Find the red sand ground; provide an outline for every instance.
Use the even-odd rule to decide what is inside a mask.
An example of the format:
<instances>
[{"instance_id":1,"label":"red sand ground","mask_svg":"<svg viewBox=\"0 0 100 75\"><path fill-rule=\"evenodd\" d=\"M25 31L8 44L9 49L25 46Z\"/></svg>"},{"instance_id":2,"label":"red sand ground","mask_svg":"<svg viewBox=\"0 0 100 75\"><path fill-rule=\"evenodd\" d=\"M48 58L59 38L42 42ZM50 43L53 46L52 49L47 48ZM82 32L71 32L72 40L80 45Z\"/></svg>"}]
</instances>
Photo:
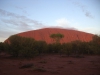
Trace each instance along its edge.
<instances>
[{"instance_id":1,"label":"red sand ground","mask_svg":"<svg viewBox=\"0 0 100 75\"><path fill-rule=\"evenodd\" d=\"M80 58L68 57L62 57L59 55L45 55L39 56L35 58L29 59L20 59L8 58L5 56L1 55L0 58L0 75L100 75L100 56L84 56L84 58ZM24 64L26 64L27 63L33 63L34 65L33 67L29 68L20 69L19 67ZM36 70L39 69L41 70Z\"/></svg>"},{"instance_id":2,"label":"red sand ground","mask_svg":"<svg viewBox=\"0 0 100 75\"><path fill-rule=\"evenodd\" d=\"M18 35L26 37L30 37L35 39L36 40L43 40L47 42L48 43L52 43L53 41L50 37L50 35L56 33L60 33L64 35L64 38L61 39L61 43L65 43L77 40L83 41L87 42L92 40L93 34L91 34L79 31L75 30L66 29L54 28L43 28L45 29L34 30L21 33L17 34Z\"/></svg>"}]
</instances>

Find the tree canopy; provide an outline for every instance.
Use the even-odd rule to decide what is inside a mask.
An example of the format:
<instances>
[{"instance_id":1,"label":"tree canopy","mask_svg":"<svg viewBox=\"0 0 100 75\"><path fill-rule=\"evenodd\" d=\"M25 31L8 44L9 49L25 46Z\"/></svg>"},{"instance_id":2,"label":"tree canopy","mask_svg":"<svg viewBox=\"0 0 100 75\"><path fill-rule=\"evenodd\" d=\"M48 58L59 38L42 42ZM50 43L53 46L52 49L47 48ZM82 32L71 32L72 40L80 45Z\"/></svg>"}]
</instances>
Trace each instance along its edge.
<instances>
[{"instance_id":1,"label":"tree canopy","mask_svg":"<svg viewBox=\"0 0 100 75\"><path fill-rule=\"evenodd\" d=\"M55 43L60 43L60 40L65 36L62 34L58 33L56 34L51 34L50 36L53 40Z\"/></svg>"}]
</instances>

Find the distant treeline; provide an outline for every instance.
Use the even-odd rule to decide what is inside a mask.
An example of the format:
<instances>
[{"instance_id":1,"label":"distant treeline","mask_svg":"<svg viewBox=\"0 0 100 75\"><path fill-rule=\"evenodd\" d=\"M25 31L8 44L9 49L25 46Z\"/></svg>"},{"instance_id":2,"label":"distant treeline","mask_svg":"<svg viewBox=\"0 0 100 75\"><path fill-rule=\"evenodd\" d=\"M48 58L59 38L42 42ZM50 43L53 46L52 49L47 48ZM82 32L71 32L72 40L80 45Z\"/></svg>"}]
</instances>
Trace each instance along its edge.
<instances>
[{"instance_id":1,"label":"distant treeline","mask_svg":"<svg viewBox=\"0 0 100 75\"><path fill-rule=\"evenodd\" d=\"M93 36L93 40L89 42L82 42L78 40L70 42L71 43L62 43L62 44L58 42L58 43L47 44L45 41L36 41L36 40L32 38L22 37L17 35L13 35L11 36L7 39L9 40L3 43L1 41L0 46L0 52L5 52L10 54L14 57L24 57L28 58L37 56L43 54L51 54L53 53L62 55L64 54L68 56L73 55L79 56L82 55L100 55L100 36L95 35Z\"/></svg>"}]
</instances>

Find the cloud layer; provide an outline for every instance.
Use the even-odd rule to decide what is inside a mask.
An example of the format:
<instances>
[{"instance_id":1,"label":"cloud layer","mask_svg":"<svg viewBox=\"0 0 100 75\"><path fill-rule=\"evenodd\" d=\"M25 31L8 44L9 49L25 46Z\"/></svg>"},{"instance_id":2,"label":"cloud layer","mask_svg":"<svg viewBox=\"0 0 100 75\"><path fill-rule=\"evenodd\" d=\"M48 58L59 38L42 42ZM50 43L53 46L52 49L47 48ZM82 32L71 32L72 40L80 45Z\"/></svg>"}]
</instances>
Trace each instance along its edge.
<instances>
[{"instance_id":1,"label":"cloud layer","mask_svg":"<svg viewBox=\"0 0 100 75\"><path fill-rule=\"evenodd\" d=\"M57 25L60 26L64 26L62 27L67 26L69 25L69 21L67 19L63 18L56 20Z\"/></svg>"},{"instance_id":2,"label":"cloud layer","mask_svg":"<svg viewBox=\"0 0 100 75\"><path fill-rule=\"evenodd\" d=\"M70 21L65 18L59 18L61 19L57 19L56 22L56 27L66 29L77 30L75 27L72 27Z\"/></svg>"},{"instance_id":3,"label":"cloud layer","mask_svg":"<svg viewBox=\"0 0 100 75\"><path fill-rule=\"evenodd\" d=\"M0 27L0 32L2 32L2 34L0 34L0 37L4 37L10 35L20 32L31 30L45 27L45 25L35 20L33 20L25 16L23 16L10 12L6 11L2 9L0 9L0 25L1 29ZM12 30L12 32L9 32L9 30ZM6 35L7 34L9 35Z\"/></svg>"},{"instance_id":4,"label":"cloud layer","mask_svg":"<svg viewBox=\"0 0 100 75\"><path fill-rule=\"evenodd\" d=\"M75 1L73 1L73 5L74 4L80 8L81 8L82 12L84 13L86 17L93 18L94 18L94 17L89 10L86 9L86 6L79 2Z\"/></svg>"},{"instance_id":5,"label":"cloud layer","mask_svg":"<svg viewBox=\"0 0 100 75\"><path fill-rule=\"evenodd\" d=\"M29 26L39 27L43 27L44 25L43 24L38 22L38 21L30 19L25 16L21 16L17 14L13 13L0 9L0 15L4 17L2 18L0 18L2 22L7 23L18 26L25 26L29 27L27 26L31 27Z\"/></svg>"}]
</instances>

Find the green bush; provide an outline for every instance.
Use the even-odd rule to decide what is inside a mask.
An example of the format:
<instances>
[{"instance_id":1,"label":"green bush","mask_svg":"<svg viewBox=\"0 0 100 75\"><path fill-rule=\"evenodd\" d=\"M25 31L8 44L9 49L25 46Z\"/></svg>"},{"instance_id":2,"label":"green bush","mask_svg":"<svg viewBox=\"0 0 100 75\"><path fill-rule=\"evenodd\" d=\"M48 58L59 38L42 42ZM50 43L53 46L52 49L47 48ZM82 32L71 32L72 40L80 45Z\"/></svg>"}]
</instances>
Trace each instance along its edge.
<instances>
[{"instance_id":1,"label":"green bush","mask_svg":"<svg viewBox=\"0 0 100 75\"><path fill-rule=\"evenodd\" d=\"M47 53L59 53L62 48L62 45L59 43L55 43L51 44L48 44L48 48Z\"/></svg>"},{"instance_id":2,"label":"green bush","mask_svg":"<svg viewBox=\"0 0 100 75\"><path fill-rule=\"evenodd\" d=\"M48 52L47 51L47 43L44 41L35 41L34 45L34 49L38 50L39 54L44 53Z\"/></svg>"},{"instance_id":3,"label":"green bush","mask_svg":"<svg viewBox=\"0 0 100 75\"><path fill-rule=\"evenodd\" d=\"M13 35L11 36L7 39L9 40L4 43L0 43L0 52L4 50L10 54L14 57L25 57L27 58L34 57L43 53L56 53L65 54L69 56L72 54L74 54L80 56L82 54L99 54L100 56L100 37L98 36L94 36L92 41L88 42L82 42L78 40L68 43L66 43L60 44L60 42L58 43L47 44L45 41L37 41L32 38L30 38L22 37L17 35Z\"/></svg>"},{"instance_id":4,"label":"green bush","mask_svg":"<svg viewBox=\"0 0 100 75\"><path fill-rule=\"evenodd\" d=\"M67 44L63 44L63 48L62 49L64 54L65 54L69 56L70 56L72 52L72 44L70 43L65 43Z\"/></svg>"},{"instance_id":5,"label":"green bush","mask_svg":"<svg viewBox=\"0 0 100 75\"><path fill-rule=\"evenodd\" d=\"M4 51L4 43L0 42L0 53Z\"/></svg>"},{"instance_id":6,"label":"green bush","mask_svg":"<svg viewBox=\"0 0 100 75\"><path fill-rule=\"evenodd\" d=\"M35 50L34 47L35 40L33 38L29 38L23 37L16 35L14 35L8 38L9 42L7 44L6 42L6 47L8 47L8 52L14 57L22 56L23 57L32 57L37 55L38 53L39 52Z\"/></svg>"}]
</instances>

